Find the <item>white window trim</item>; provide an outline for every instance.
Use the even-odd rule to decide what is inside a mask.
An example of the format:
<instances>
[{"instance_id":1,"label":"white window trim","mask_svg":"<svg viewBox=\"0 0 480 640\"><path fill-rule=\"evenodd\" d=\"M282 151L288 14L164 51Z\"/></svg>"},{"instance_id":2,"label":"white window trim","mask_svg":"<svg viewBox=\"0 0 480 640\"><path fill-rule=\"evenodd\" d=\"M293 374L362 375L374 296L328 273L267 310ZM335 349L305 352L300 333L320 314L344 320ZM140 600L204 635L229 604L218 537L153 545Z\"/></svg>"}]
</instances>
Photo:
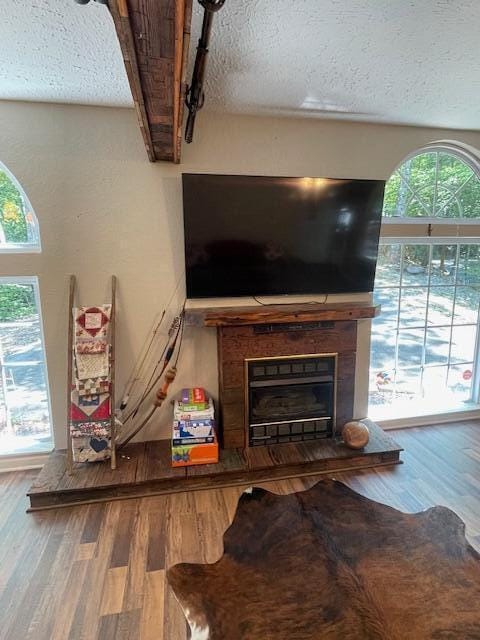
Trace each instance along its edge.
<instances>
[{"instance_id":1,"label":"white window trim","mask_svg":"<svg viewBox=\"0 0 480 640\"><path fill-rule=\"evenodd\" d=\"M391 430L409 428L414 428L439 424L458 423L468 420L476 420L480 418L480 407L467 410L462 410L458 411L454 410L437 414L421 415L408 418L399 418L387 420L379 420L375 422L384 430Z\"/></svg>"},{"instance_id":2,"label":"white window trim","mask_svg":"<svg viewBox=\"0 0 480 640\"><path fill-rule=\"evenodd\" d=\"M4 245L0 242L0 254L41 253L42 249L41 242L40 229L38 219L25 190L15 176L4 164L0 162L0 171L4 172L9 178L22 196L24 200L25 207L32 216L34 221L35 237L35 242L31 243L8 243Z\"/></svg>"},{"instance_id":3,"label":"white window trim","mask_svg":"<svg viewBox=\"0 0 480 640\"><path fill-rule=\"evenodd\" d=\"M38 244L34 245L26 243L11 243L7 246L3 246L0 242L0 254L31 254L33 253L38 254L42 252L39 238Z\"/></svg>"},{"instance_id":4,"label":"white window trim","mask_svg":"<svg viewBox=\"0 0 480 640\"><path fill-rule=\"evenodd\" d=\"M26 454L5 454L0 457L0 473L12 472L37 469L42 468L49 458L51 451L46 451L44 452L34 452Z\"/></svg>"},{"instance_id":5,"label":"white window trim","mask_svg":"<svg viewBox=\"0 0 480 640\"><path fill-rule=\"evenodd\" d=\"M390 236L381 236L379 240L379 245L390 244L418 244L423 245L436 244L440 245L447 244L473 244L477 243L480 244L480 235L458 236L460 235L448 236L428 236L418 235L414 236L408 235L392 235ZM478 230L480 233L480 224Z\"/></svg>"},{"instance_id":6,"label":"white window trim","mask_svg":"<svg viewBox=\"0 0 480 640\"><path fill-rule=\"evenodd\" d=\"M50 441L53 447L43 451L25 454L12 454L12 456L17 456L21 457L26 456L42 455L54 449L55 443L55 435L53 425L51 399L47 360L42 310L40 296L40 284L37 276L0 276L0 285L7 284L33 285L35 301L39 317L40 333L42 344L42 351L44 366L44 372L47 395L47 400L50 422ZM0 456L0 460L7 457L10 454Z\"/></svg>"},{"instance_id":7,"label":"white window trim","mask_svg":"<svg viewBox=\"0 0 480 640\"><path fill-rule=\"evenodd\" d=\"M447 218L431 216L425 216L413 218L401 216L382 217L380 236L397 237L401 235L388 228L397 226L410 227L408 234L401 234L402 237L419 236L428 237L436 235L436 227L451 227L456 229L456 233L449 236L476 238L480 237L480 218L476 224L472 218ZM480 181L480 152L466 144L440 139L410 153L396 166L391 175L393 176L404 164L413 158L429 152L443 152L456 157L467 164ZM443 238L443 233L437 234ZM477 229L477 233L472 232Z\"/></svg>"},{"instance_id":8,"label":"white window trim","mask_svg":"<svg viewBox=\"0 0 480 640\"><path fill-rule=\"evenodd\" d=\"M397 216L382 218L379 244L459 244L480 243L480 219L476 223L471 219L463 218L440 218L429 216L414 218ZM403 158L393 171L391 176L407 161L422 154L430 152L444 152L457 157L468 165L480 180L480 151L469 145L451 140L437 140L413 151ZM433 415L423 415L387 420L378 420L378 424L383 428L388 429L403 428L430 425L434 423L445 423L478 418L480 414L480 403L468 410L458 411L454 410ZM479 403L480 390L480 349L476 345L476 355L473 398L474 402ZM446 230L455 230L454 235L444 235L435 231L442 228ZM477 333L477 341L480 340L480 327ZM408 234L404 233L408 228Z\"/></svg>"},{"instance_id":9,"label":"white window trim","mask_svg":"<svg viewBox=\"0 0 480 640\"><path fill-rule=\"evenodd\" d=\"M395 168L391 175L392 175L404 164L409 160L424 153L435 152L443 152L457 157L468 165L476 174L480 179L480 151L469 145L459 142L451 140L437 140L428 144L407 154Z\"/></svg>"}]
</instances>

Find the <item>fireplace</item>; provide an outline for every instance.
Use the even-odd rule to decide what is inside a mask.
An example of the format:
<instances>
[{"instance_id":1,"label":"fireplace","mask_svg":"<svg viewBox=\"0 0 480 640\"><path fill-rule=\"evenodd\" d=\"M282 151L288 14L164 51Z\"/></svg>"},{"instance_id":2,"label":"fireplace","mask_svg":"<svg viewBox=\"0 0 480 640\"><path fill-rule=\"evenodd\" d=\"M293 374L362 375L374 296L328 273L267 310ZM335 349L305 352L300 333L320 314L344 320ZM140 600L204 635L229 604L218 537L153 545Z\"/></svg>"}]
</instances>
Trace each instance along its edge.
<instances>
[{"instance_id":1,"label":"fireplace","mask_svg":"<svg viewBox=\"0 0 480 640\"><path fill-rule=\"evenodd\" d=\"M249 446L266 445L319 439L333 436L335 423L337 353L333 354L314 354L268 358L254 358L245 360L247 429Z\"/></svg>"},{"instance_id":2,"label":"fireplace","mask_svg":"<svg viewBox=\"0 0 480 640\"><path fill-rule=\"evenodd\" d=\"M367 302L349 303L318 303L191 309L188 313L189 325L216 327L217 335L219 381L218 426L219 438L223 449L254 449L259 457L266 448L260 445L278 445L279 453L297 447L303 450L311 446L330 445L335 442L345 423L354 418L354 396L358 321L374 317L379 308Z\"/></svg>"}]
</instances>

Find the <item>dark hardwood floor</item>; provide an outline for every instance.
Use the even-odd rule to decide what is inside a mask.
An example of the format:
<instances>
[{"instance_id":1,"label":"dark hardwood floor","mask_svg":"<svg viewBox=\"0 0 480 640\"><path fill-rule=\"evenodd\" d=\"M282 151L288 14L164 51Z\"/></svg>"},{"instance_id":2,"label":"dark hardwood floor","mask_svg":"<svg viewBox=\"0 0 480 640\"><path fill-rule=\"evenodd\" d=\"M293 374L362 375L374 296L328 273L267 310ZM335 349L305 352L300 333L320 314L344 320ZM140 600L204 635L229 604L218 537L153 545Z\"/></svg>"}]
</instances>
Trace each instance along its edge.
<instances>
[{"instance_id":1,"label":"dark hardwood floor","mask_svg":"<svg viewBox=\"0 0 480 640\"><path fill-rule=\"evenodd\" d=\"M28 514L25 494L35 477L35 472L0 474L0 640L186 640L186 624L179 607L165 582L165 568L179 562L213 562L222 555L222 535L233 516L241 487L184 493L73 507ZM391 434L404 449L403 465L333 475L363 495L405 511L415 512L436 504L449 506L466 522L469 541L480 550L480 420L455 424L396 431ZM260 485L279 494L297 491L316 483L317 477L264 483Z\"/></svg>"}]
</instances>

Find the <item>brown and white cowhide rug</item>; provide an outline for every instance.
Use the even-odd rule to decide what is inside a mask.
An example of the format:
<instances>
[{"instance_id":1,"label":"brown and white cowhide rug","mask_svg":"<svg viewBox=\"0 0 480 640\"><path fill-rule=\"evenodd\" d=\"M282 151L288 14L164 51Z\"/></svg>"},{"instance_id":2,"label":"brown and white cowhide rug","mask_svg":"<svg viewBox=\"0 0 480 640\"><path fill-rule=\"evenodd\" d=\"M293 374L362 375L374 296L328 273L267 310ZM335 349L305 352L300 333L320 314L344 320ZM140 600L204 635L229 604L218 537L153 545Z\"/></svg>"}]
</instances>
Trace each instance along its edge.
<instances>
[{"instance_id":1,"label":"brown and white cowhide rug","mask_svg":"<svg viewBox=\"0 0 480 640\"><path fill-rule=\"evenodd\" d=\"M424 640L480 640L480 556L466 541L464 524L456 514L444 507L435 507L412 516L364 498L338 481L325 480L306 491L288 495L276 495L258 488L241 496L233 523L224 535L224 556L215 564L179 564L169 569L168 578L189 622L194 640L332 640Z\"/></svg>"}]
</instances>

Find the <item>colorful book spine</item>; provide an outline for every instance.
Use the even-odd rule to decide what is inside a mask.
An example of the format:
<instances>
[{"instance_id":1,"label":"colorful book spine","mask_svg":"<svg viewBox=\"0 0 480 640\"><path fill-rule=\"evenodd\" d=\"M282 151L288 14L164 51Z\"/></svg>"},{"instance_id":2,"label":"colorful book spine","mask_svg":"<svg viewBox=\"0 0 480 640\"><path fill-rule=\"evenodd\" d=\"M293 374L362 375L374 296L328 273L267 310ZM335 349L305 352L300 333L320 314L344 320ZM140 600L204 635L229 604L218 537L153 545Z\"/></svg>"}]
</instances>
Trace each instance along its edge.
<instances>
[{"instance_id":1,"label":"colorful book spine","mask_svg":"<svg viewBox=\"0 0 480 640\"><path fill-rule=\"evenodd\" d=\"M209 418L201 419L197 419L191 418L193 419L182 420L178 420L174 421L175 426L178 428L188 429L193 428L198 428L207 427L212 428L214 425L214 421Z\"/></svg>"},{"instance_id":2,"label":"colorful book spine","mask_svg":"<svg viewBox=\"0 0 480 640\"><path fill-rule=\"evenodd\" d=\"M215 432L214 407L212 399L207 397L203 388L182 389L181 398L174 403L174 418L172 434L172 466L177 467L201 464L213 464L218 462L218 443Z\"/></svg>"},{"instance_id":3,"label":"colorful book spine","mask_svg":"<svg viewBox=\"0 0 480 640\"><path fill-rule=\"evenodd\" d=\"M178 405L179 409L184 412L187 412L204 411L208 409L208 403L189 403L179 402Z\"/></svg>"},{"instance_id":4,"label":"colorful book spine","mask_svg":"<svg viewBox=\"0 0 480 640\"><path fill-rule=\"evenodd\" d=\"M197 420L195 421L174 421L173 426L173 439L182 438L180 439L189 438L206 438L212 436L214 433L214 420Z\"/></svg>"},{"instance_id":5,"label":"colorful book spine","mask_svg":"<svg viewBox=\"0 0 480 640\"><path fill-rule=\"evenodd\" d=\"M200 411L195 405L185 405L176 399L174 404L174 419L179 421L190 420L212 420L214 417L214 408L212 399L208 399L208 401Z\"/></svg>"},{"instance_id":6,"label":"colorful book spine","mask_svg":"<svg viewBox=\"0 0 480 640\"><path fill-rule=\"evenodd\" d=\"M196 444L191 443L187 445L172 446L172 467L181 467L202 464L213 464L218 463L218 458L219 454L218 449L218 443L215 437L212 442L208 443Z\"/></svg>"},{"instance_id":7,"label":"colorful book spine","mask_svg":"<svg viewBox=\"0 0 480 640\"><path fill-rule=\"evenodd\" d=\"M182 403L187 404L206 404L208 401L205 392L204 388L195 387L197 388L187 388L183 389L181 395L181 399Z\"/></svg>"},{"instance_id":8,"label":"colorful book spine","mask_svg":"<svg viewBox=\"0 0 480 640\"><path fill-rule=\"evenodd\" d=\"M177 438L173 438L172 442L173 446L191 445L200 444L209 444L214 442L215 438L212 434L212 436L195 438L197 437Z\"/></svg>"}]
</instances>

